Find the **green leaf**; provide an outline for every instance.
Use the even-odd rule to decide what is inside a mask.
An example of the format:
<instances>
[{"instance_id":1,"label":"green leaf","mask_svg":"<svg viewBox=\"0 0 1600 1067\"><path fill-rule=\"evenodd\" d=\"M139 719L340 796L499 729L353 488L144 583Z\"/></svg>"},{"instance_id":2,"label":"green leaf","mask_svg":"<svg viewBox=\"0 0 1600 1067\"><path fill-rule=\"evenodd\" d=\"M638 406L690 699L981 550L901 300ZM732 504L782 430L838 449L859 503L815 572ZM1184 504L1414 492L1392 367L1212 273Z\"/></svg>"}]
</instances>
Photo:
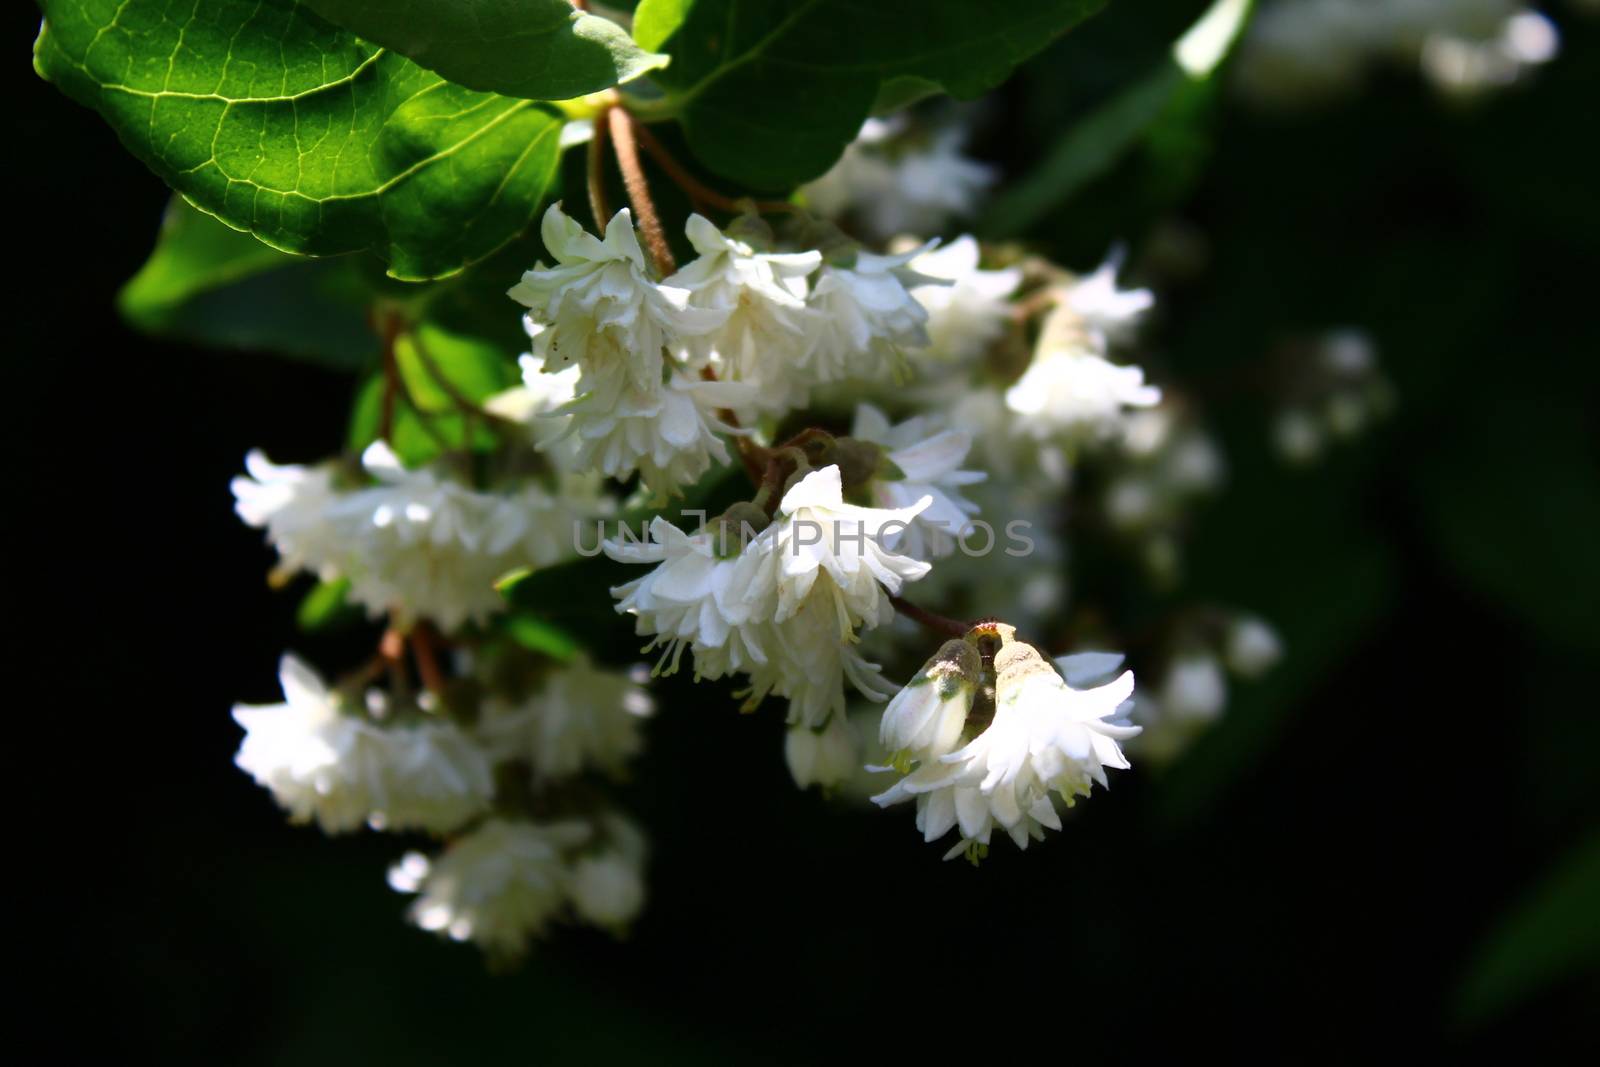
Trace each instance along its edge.
<instances>
[{"instance_id":1,"label":"green leaf","mask_svg":"<svg viewBox=\"0 0 1600 1067\"><path fill-rule=\"evenodd\" d=\"M684 15L682 0L644 0L639 9L635 32L646 48L667 45L673 62L655 78L669 90L668 109L681 120L693 152L712 170L755 187L784 188L815 177L827 169L855 136L887 82L890 97L933 84L959 97L974 97L998 85L1015 66L1100 7L1105 0L1036 0L1027 4L1004 5L968 0L781 0L758 4L727 0L697 0Z\"/></svg>"},{"instance_id":2,"label":"green leaf","mask_svg":"<svg viewBox=\"0 0 1600 1067\"><path fill-rule=\"evenodd\" d=\"M332 22L391 49L466 88L540 100L560 100L600 91L667 64L667 57L644 52L615 22L576 10L568 0L304 0L305 5Z\"/></svg>"},{"instance_id":3,"label":"green leaf","mask_svg":"<svg viewBox=\"0 0 1600 1067\"><path fill-rule=\"evenodd\" d=\"M360 617L360 611L348 602L346 597L350 584L346 578L332 581L319 581L303 598L296 611L296 623L304 632L315 632L328 630Z\"/></svg>"},{"instance_id":4,"label":"green leaf","mask_svg":"<svg viewBox=\"0 0 1600 1067\"><path fill-rule=\"evenodd\" d=\"M1600 964L1600 836L1595 836L1569 854L1557 868L1507 915L1482 945L1458 996L1456 1008L1459 1018L1483 1024L1568 976Z\"/></svg>"},{"instance_id":5,"label":"green leaf","mask_svg":"<svg viewBox=\"0 0 1600 1067\"><path fill-rule=\"evenodd\" d=\"M199 208L283 251L315 255L375 250L399 279L422 279L449 274L488 255L528 226L556 170L561 119L553 108L458 87L402 57L338 29L291 0L44 0L47 23L34 48L38 73L107 119L129 150Z\"/></svg>"},{"instance_id":6,"label":"green leaf","mask_svg":"<svg viewBox=\"0 0 1600 1067\"><path fill-rule=\"evenodd\" d=\"M634 40L643 48L653 52L662 48L682 24L695 4L695 0L641 0L635 10L633 25Z\"/></svg>"},{"instance_id":7,"label":"green leaf","mask_svg":"<svg viewBox=\"0 0 1600 1067\"><path fill-rule=\"evenodd\" d=\"M526 611L515 611L505 616L504 625L507 633L523 648L544 654L560 661L572 661L583 648L578 640L561 628Z\"/></svg>"},{"instance_id":8,"label":"green leaf","mask_svg":"<svg viewBox=\"0 0 1600 1067\"><path fill-rule=\"evenodd\" d=\"M459 409L455 397L479 404L488 397L514 385L518 379L516 365L508 355L490 343L426 323L395 341L395 359L401 380L416 408L397 396L390 444L406 466L420 466L450 451L490 451L500 443L498 438L482 419ZM381 372L366 380L356 398L347 439L350 450L359 451L378 437L384 402L385 382Z\"/></svg>"},{"instance_id":9,"label":"green leaf","mask_svg":"<svg viewBox=\"0 0 1600 1067\"><path fill-rule=\"evenodd\" d=\"M995 239L1017 237L1108 170L1148 136L1160 135L1163 150L1175 142L1179 131L1192 129L1197 115L1206 109L1215 74L1237 40L1252 8L1251 0L1216 0L1154 71L1115 96L1066 132L1029 176L1014 184L988 208L983 232Z\"/></svg>"},{"instance_id":10,"label":"green leaf","mask_svg":"<svg viewBox=\"0 0 1600 1067\"><path fill-rule=\"evenodd\" d=\"M118 307L129 323L141 331L221 348L270 351L343 369L356 369L370 362L378 352L377 338L365 323L365 310L370 295L353 264L346 259L314 260L286 255L176 199L169 205L152 255L118 295Z\"/></svg>"}]
</instances>

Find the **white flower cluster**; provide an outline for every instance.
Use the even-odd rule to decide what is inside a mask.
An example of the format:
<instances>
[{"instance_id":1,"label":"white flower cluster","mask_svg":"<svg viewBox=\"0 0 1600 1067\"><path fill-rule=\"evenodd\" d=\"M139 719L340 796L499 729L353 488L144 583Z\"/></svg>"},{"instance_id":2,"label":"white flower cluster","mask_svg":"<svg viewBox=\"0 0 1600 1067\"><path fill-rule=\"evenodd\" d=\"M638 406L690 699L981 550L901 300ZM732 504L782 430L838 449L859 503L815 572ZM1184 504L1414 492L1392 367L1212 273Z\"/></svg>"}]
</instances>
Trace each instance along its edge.
<instances>
[{"instance_id":1,"label":"white flower cluster","mask_svg":"<svg viewBox=\"0 0 1600 1067\"><path fill-rule=\"evenodd\" d=\"M773 252L719 230L700 215L691 216L685 230L699 257L663 281L652 278L625 208L608 223L603 240L588 234L554 204L543 219L543 237L557 265L529 270L509 294L530 309L524 321L534 342L531 366L548 375L577 370L576 379L548 389L529 385L509 402L528 413L564 419L563 433L541 439L547 449L569 436L576 440L571 465L622 479L636 471L657 494L671 493L698 480L713 463L729 461L723 434L738 432L720 413L733 412L745 419L778 414L806 404L813 386L853 378L888 377L904 360L904 349L926 347L928 311L911 295L915 287L939 283L907 266L918 252L884 257L860 250L826 262L819 251ZM571 389L572 398L554 407L543 400Z\"/></svg>"},{"instance_id":2,"label":"white flower cluster","mask_svg":"<svg viewBox=\"0 0 1600 1067\"><path fill-rule=\"evenodd\" d=\"M846 681L872 700L889 695L876 666L863 657L855 644L859 630L883 625L895 615L888 598L929 571L929 564L895 551L896 538L933 502L927 496L902 509L869 508L844 503L839 466L809 472L784 494L772 522L742 546L711 527L690 535L657 517L649 541L607 541L605 551L620 562L657 564L647 575L612 590L620 611L636 615L636 630L663 649L656 669L675 670L685 647L692 651L696 678L716 679L740 672L750 675L749 708L773 694L790 700L790 720L817 728L844 710Z\"/></svg>"},{"instance_id":3,"label":"white flower cluster","mask_svg":"<svg viewBox=\"0 0 1600 1067\"><path fill-rule=\"evenodd\" d=\"M1438 88L1454 92L1475 92L1516 82L1528 70L1553 60L1560 48L1560 33L1548 18L1517 0L1284 0L1267 6L1254 21L1239 58L1238 77L1241 88L1253 99L1269 105L1292 104L1345 91L1359 84L1376 64L1386 61L1417 65Z\"/></svg>"},{"instance_id":4,"label":"white flower cluster","mask_svg":"<svg viewBox=\"0 0 1600 1067\"><path fill-rule=\"evenodd\" d=\"M635 676L598 670L583 659L548 672L541 687L515 705L491 694L476 728L424 708L432 699L400 712L382 691L368 690L361 705L330 687L295 656L284 656L280 670L283 704L235 707L234 718L246 731L236 763L266 788L295 823L314 822L330 834L366 828L388 831L420 830L439 835L466 830L435 862L412 852L391 873L391 881L407 877L423 895L411 913L419 925L512 954L568 903L586 921L620 930L643 905L643 838L621 816L609 812L542 826L487 816L496 799L496 767L505 762L531 765L535 789L592 770L616 774L639 749L638 724L653 708Z\"/></svg>"},{"instance_id":5,"label":"white flower cluster","mask_svg":"<svg viewBox=\"0 0 1600 1067\"><path fill-rule=\"evenodd\" d=\"M232 481L237 513L247 524L265 529L286 571L305 570L324 580L348 580L348 598L375 617L388 613L403 625L425 618L450 631L469 621L481 623L502 607L494 580L518 566L554 564L573 556L573 524L583 516L608 513L611 505L593 482L573 481L558 495L530 481L501 492L484 492L465 484L442 465L413 470L404 467L386 442L370 444L360 462L369 482L343 489L333 467L277 466L257 450L246 457L247 474Z\"/></svg>"},{"instance_id":6,"label":"white flower cluster","mask_svg":"<svg viewBox=\"0 0 1600 1067\"><path fill-rule=\"evenodd\" d=\"M902 115L887 119L870 118L833 168L800 191L809 208L828 218L851 218L866 236L885 239L907 232L932 232L942 229L948 220L972 215L981 197L998 177L996 170L961 154L967 135L962 125L950 123L929 131L917 129Z\"/></svg>"},{"instance_id":7,"label":"white flower cluster","mask_svg":"<svg viewBox=\"0 0 1600 1067\"><path fill-rule=\"evenodd\" d=\"M568 819L546 822L494 817L453 841L441 854L431 858L419 852L409 852L389 870L389 884L398 891L417 894L408 915L420 927L458 941L472 941L494 957L513 958L523 953L529 940L543 934L551 923L570 916L622 934L642 909L645 896L643 873L645 846L643 835L623 817L608 813L595 820Z\"/></svg>"},{"instance_id":8,"label":"white flower cluster","mask_svg":"<svg viewBox=\"0 0 1600 1067\"><path fill-rule=\"evenodd\" d=\"M994 692L991 719L983 725L972 722L981 684L979 652L969 640L948 641L885 709L880 738L904 776L873 800L884 807L915 798L918 827L930 843L958 827L961 838L945 858L965 854L974 861L985 852L997 826L1022 848L1062 825L1051 794L1070 806L1096 783L1106 786L1105 769L1129 767L1118 743L1139 733L1139 728L1117 718L1129 709L1134 685L1131 671L1097 688L1076 688L1070 681L1084 671L1102 673L1122 659L1097 652L1064 658L1052 666L1031 646L1016 639L1011 626L991 626L1003 641L993 660Z\"/></svg>"}]
</instances>

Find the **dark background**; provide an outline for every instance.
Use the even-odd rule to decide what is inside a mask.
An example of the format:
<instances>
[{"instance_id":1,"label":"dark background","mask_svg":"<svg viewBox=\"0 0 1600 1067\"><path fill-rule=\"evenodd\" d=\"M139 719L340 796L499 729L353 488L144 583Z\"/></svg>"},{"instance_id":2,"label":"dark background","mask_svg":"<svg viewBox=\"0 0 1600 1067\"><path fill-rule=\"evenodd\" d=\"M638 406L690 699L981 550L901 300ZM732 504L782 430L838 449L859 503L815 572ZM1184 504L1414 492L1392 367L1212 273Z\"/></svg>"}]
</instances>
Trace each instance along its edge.
<instances>
[{"instance_id":1,"label":"dark background","mask_svg":"<svg viewBox=\"0 0 1600 1067\"><path fill-rule=\"evenodd\" d=\"M1309 472L1288 471L1269 454L1262 398L1221 395L1213 408L1230 455L1231 485L1197 522L1185 594L1256 608L1281 627L1290 657L1264 684L1239 687L1225 721L1166 774L1125 773L1045 845L1020 856L1003 843L976 872L919 842L908 812L859 812L795 790L783 769L778 716L739 717L723 693L671 682L628 795L654 841L649 909L626 944L580 928L543 943L520 973L488 975L478 954L408 928L383 872L402 845L374 834L336 841L286 825L267 795L233 767L232 702L273 700L280 649L329 650L293 632L294 599L269 593L261 536L234 520L227 485L249 446L301 461L338 449L352 381L265 355L210 352L134 335L118 321L111 300L147 254L166 193L96 118L39 81L19 80L10 224L18 249L9 400L24 491L10 523L35 543L13 559L27 612L9 715L44 732L14 750L30 833L11 858L23 938L40 937L47 993L70 999L83 1022L57 1031L63 1049L98 1038L172 1062L383 1063L751 1059L916 1058L965 1049L1063 1059L1232 1052L1316 1059L1382 1050L1587 1057L1594 1049L1595 972L1540 967L1577 943L1594 962L1597 787L1600 495L1595 466L1600 228L1593 121L1600 25L1560 8L1565 54L1528 84L1467 108L1442 101L1411 76L1380 77L1360 96L1305 116L1263 117L1231 103L1216 129L1209 168L1176 213L1208 238L1206 270L1165 294L1158 364L1193 380L1254 360L1284 337L1353 322L1370 328L1401 399L1393 419ZM1122 4L1028 66L976 149L1017 173L1044 150L1043 139L1155 56L1199 6ZM1038 230L1041 245L1072 265L1095 263L1112 236L1138 237L1164 176L1135 158ZM32 31L25 16L11 35L14 71Z\"/></svg>"}]
</instances>

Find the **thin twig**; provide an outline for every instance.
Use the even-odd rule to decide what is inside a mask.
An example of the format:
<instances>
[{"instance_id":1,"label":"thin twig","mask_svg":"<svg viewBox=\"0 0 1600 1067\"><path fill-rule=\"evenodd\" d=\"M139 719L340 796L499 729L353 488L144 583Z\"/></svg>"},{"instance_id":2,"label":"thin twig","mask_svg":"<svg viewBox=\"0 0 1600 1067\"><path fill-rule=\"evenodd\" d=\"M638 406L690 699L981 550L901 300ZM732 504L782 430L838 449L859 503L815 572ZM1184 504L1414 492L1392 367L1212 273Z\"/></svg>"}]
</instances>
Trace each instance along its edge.
<instances>
[{"instance_id":1,"label":"thin twig","mask_svg":"<svg viewBox=\"0 0 1600 1067\"><path fill-rule=\"evenodd\" d=\"M802 209L786 201L738 199L723 194L709 187L689 173L670 153L655 135L642 125L634 122L634 128L639 143L652 157L665 174L690 197L697 207L708 206L730 213L738 213L748 206L762 213L800 213Z\"/></svg>"},{"instance_id":2,"label":"thin twig","mask_svg":"<svg viewBox=\"0 0 1600 1067\"><path fill-rule=\"evenodd\" d=\"M895 608L924 627L956 637L963 637L972 628L971 624L937 614L922 608L897 595L892 595L888 598Z\"/></svg>"},{"instance_id":3,"label":"thin twig","mask_svg":"<svg viewBox=\"0 0 1600 1067\"><path fill-rule=\"evenodd\" d=\"M419 677L425 689L437 695L442 695L445 684L445 680L438 663L433 632L426 624L418 623L410 632L410 641L418 672Z\"/></svg>"},{"instance_id":4,"label":"thin twig","mask_svg":"<svg viewBox=\"0 0 1600 1067\"><path fill-rule=\"evenodd\" d=\"M382 310L374 311L381 341L382 370L384 383L380 409L379 438L390 442L393 433L396 399L404 387L399 370L394 346L402 331L401 316Z\"/></svg>"},{"instance_id":5,"label":"thin twig","mask_svg":"<svg viewBox=\"0 0 1600 1067\"><path fill-rule=\"evenodd\" d=\"M664 277L674 273L676 265L651 195L639 155L635 135L636 123L624 108L611 108L606 115L615 154L623 179L628 198L638 219L639 228L658 272Z\"/></svg>"},{"instance_id":6,"label":"thin twig","mask_svg":"<svg viewBox=\"0 0 1600 1067\"><path fill-rule=\"evenodd\" d=\"M592 119L592 130L587 153L587 190L591 212L594 217L596 232L604 236L607 222L611 216L604 189L604 153L606 140L608 108L603 107Z\"/></svg>"}]
</instances>

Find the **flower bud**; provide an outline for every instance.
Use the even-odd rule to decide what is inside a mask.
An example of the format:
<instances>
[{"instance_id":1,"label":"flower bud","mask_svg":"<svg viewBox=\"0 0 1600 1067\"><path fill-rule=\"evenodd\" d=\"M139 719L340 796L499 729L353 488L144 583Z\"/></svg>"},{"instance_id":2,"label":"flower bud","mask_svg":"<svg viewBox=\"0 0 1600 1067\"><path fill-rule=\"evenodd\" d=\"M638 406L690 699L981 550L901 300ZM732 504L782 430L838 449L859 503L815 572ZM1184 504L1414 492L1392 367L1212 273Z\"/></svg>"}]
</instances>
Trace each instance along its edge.
<instances>
[{"instance_id":1,"label":"flower bud","mask_svg":"<svg viewBox=\"0 0 1600 1067\"><path fill-rule=\"evenodd\" d=\"M902 758L931 759L954 750L958 743L980 681L982 662L977 649L966 640L952 640L945 643L910 682L894 696L886 708L880 724L880 740L889 751Z\"/></svg>"},{"instance_id":2,"label":"flower bud","mask_svg":"<svg viewBox=\"0 0 1600 1067\"><path fill-rule=\"evenodd\" d=\"M765 510L757 504L745 501L733 504L712 523L716 552L723 558L738 556L750 539L767 527L771 520Z\"/></svg>"},{"instance_id":3,"label":"flower bud","mask_svg":"<svg viewBox=\"0 0 1600 1067\"><path fill-rule=\"evenodd\" d=\"M866 484L877 474L882 456L882 449L874 443L850 437L842 437L835 440L835 462L839 467L842 487L847 490Z\"/></svg>"}]
</instances>

